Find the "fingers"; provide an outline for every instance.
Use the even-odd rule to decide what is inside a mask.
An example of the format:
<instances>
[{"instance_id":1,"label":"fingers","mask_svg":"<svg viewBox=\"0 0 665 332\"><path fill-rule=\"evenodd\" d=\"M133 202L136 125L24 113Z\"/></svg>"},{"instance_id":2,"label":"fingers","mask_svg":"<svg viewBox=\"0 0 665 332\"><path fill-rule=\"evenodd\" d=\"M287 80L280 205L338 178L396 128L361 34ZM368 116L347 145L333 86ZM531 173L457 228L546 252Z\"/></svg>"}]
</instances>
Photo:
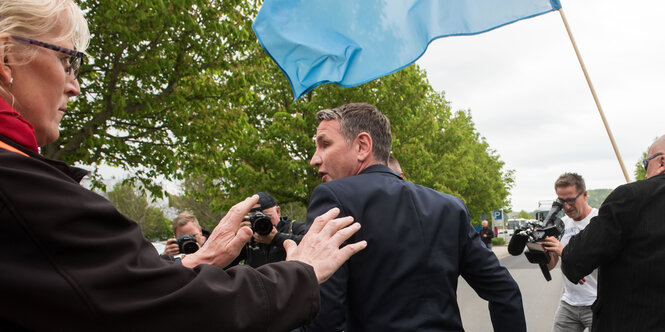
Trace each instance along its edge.
<instances>
[{"instance_id":1,"label":"fingers","mask_svg":"<svg viewBox=\"0 0 665 332\"><path fill-rule=\"evenodd\" d=\"M340 246L343 242L347 240L361 228L361 225L358 223L349 224L353 222L353 217L346 217L344 218L336 219L330 222L330 228L333 229L333 233L331 237L331 241L337 246Z\"/></svg>"},{"instance_id":2,"label":"fingers","mask_svg":"<svg viewBox=\"0 0 665 332\"><path fill-rule=\"evenodd\" d=\"M246 226L247 227L251 227L251 223L248 221L242 221L239 226L239 228Z\"/></svg>"},{"instance_id":3,"label":"fingers","mask_svg":"<svg viewBox=\"0 0 665 332\"><path fill-rule=\"evenodd\" d=\"M235 242L240 242L240 246L242 246L250 240L253 234L253 233L250 227L244 226L239 229L234 238L231 242L230 245L235 245Z\"/></svg>"},{"instance_id":4,"label":"fingers","mask_svg":"<svg viewBox=\"0 0 665 332\"><path fill-rule=\"evenodd\" d=\"M349 244L340 249L339 254L343 261L344 261L348 260L351 256L362 250L366 248L367 244L368 243L365 240L351 244Z\"/></svg>"},{"instance_id":5,"label":"fingers","mask_svg":"<svg viewBox=\"0 0 665 332\"><path fill-rule=\"evenodd\" d=\"M318 233L329 223L327 222L334 218L339 214L340 211L339 208L336 207L329 210L325 213L315 218L315 219L311 226L308 232L313 232Z\"/></svg>"},{"instance_id":6,"label":"fingers","mask_svg":"<svg viewBox=\"0 0 665 332\"><path fill-rule=\"evenodd\" d=\"M233 206L224 217L220 220L220 224L229 224L234 227L238 227L243 220L244 216L248 213L252 206L253 206L257 203L259 198L258 195L253 195L238 203Z\"/></svg>"},{"instance_id":7,"label":"fingers","mask_svg":"<svg viewBox=\"0 0 665 332\"><path fill-rule=\"evenodd\" d=\"M295 250L297 246L297 245L293 240L289 239L288 239L283 242L283 246L286 252L287 257L290 256L294 249Z\"/></svg>"}]
</instances>

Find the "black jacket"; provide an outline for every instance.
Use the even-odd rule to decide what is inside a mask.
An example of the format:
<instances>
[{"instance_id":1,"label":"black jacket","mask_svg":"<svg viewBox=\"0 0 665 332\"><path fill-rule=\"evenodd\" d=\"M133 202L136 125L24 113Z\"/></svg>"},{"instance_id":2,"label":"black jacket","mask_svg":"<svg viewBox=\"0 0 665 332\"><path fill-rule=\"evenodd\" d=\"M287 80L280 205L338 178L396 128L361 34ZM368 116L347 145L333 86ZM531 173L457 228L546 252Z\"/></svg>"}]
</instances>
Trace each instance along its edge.
<instances>
[{"instance_id":1,"label":"black jacket","mask_svg":"<svg viewBox=\"0 0 665 332\"><path fill-rule=\"evenodd\" d=\"M484 227L480 229L479 234L481 239L484 243L488 244L492 242L492 238L494 237L494 233L491 228L487 227ZM483 235L488 235L485 237L483 237Z\"/></svg>"},{"instance_id":2,"label":"black jacket","mask_svg":"<svg viewBox=\"0 0 665 332\"><path fill-rule=\"evenodd\" d=\"M281 217L280 221L275 228L277 229L277 233L270 244L259 243L251 239L245 246L239 256L228 266L235 266L244 260L246 265L253 267L258 267L270 263L284 261L286 258L286 252L283 246L285 240L290 239L299 244L302 238L307 231L307 227L304 223L292 220L287 217Z\"/></svg>"},{"instance_id":3,"label":"black jacket","mask_svg":"<svg viewBox=\"0 0 665 332\"><path fill-rule=\"evenodd\" d=\"M312 195L307 214L308 225L312 223L315 217L334 207L341 208L339 217L351 216L363 226L349 241L367 240L368 244L366 248L353 256L328 281L321 285L321 311L308 330L315 331L332 331L344 329L348 332L363 331L462 331L462 325L456 291L460 275L480 296L489 301L489 309L495 331L526 331L526 326L521 295L517 284L491 251L483 244L470 222L468 211L459 199L403 180L384 165L374 165L365 169L358 175L324 183L316 187Z\"/></svg>"},{"instance_id":4,"label":"black jacket","mask_svg":"<svg viewBox=\"0 0 665 332\"><path fill-rule=\"evenodd\" d=\"M215 329L230 331L286 331L310 321L319 309L319 292L316 277L311 266L298 262L285 262L267 265L257 269L241 266L225 270L209 265L201 265L193 269L161 259L152 245L142 235L138 224L119 213L108 200L80 186L81 170L45 158L24 148L1 135L1 140L25 152L28 156L0 148L0 323L0 331L13 329L87 331L154 330L182 331Z\"/></svg>"},{"instance_id":5,"label":"black jacket","mask_svg":"<svg viewBox=\"0 0 665 332\"><path fill-rule=\"evenodd\" d=\"M634 182L617 187L606 199L600 207L598 216L593 218L585 229L570 239L562 254L562 271L571 282L575 283L598 267L598 279L597 298L592 308L594 313L592 331L665 331L665 310L663 306L663 297L665 293L665 251L663 247L665 240L665 173L646 180Z\"/></svg>"}]
</instances>

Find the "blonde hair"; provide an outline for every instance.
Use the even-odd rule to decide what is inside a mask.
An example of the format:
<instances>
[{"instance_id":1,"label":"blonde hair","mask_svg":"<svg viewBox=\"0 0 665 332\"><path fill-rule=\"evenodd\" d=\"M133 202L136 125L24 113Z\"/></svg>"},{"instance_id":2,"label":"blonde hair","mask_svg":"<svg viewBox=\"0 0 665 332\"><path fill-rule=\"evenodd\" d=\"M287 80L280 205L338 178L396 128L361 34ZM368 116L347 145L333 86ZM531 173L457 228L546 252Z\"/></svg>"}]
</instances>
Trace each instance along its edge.
<instances>
[{"instance_id":1,"label":"blonde hair","mask_svg":"<svg viewBox=\"0 0 665 332\"><path fill-rule=\"evenodd\" d=\"M176 228L183 226L185 226L187 223L192 222L196 227L200 228L200 226L197 219L195 215L188 211L182 211L173 221L173 231L175 232Z\"/></svg>"},{"instance_id":2,"label":"blonde hair","mask_svg":"<svg viewBox=\"0 0 665 332\"><path fill-rule=\"evenodd\" d=\"M40 37L57 33L56 40L60 41L71 40L76 50L84 53L88 46L90 38L87 22L80 7L72 0L0 0L0 38L7 39L13 47L5 48L5 54L12 52L24 58L27 63L36 55L36 48L14 41L10 36L17 36L39 40ZM10 95L5 86L0 84L0 92L4 98ZM65 22L70 23L62 27L58 27L59 22ZM61 28L62 31L57 31L56 27Z\"/></svg>"}]
</instances>

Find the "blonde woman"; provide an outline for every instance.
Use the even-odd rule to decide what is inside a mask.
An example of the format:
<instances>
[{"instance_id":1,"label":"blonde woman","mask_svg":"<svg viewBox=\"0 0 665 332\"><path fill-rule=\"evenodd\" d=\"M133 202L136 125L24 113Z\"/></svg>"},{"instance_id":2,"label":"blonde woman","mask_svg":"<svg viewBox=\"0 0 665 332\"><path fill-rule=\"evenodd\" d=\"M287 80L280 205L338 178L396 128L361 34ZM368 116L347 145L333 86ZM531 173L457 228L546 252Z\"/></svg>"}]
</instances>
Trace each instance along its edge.
<instances>
[{"instance_id":1,"label":"blonde woman","mask_svg":"<svg viewBox=\"0 0 665 332\"><path fill-rule=\"evenodd\" d=\"M249 227L238 228L242 218L257 201L259 196L251 197L233 207L219 224L201 249L177 262L162 260L151 245L143 237L137 224L123 216L105 199L83 188L78 183L86 172L40 156L37 148L58 139L60 121L67 113L68 100L81 92L77 75L85 57L89 34L81 9L71 0L0 0L0 149L0 318L0 330L80 330L89 331L138 329L256 331L284 331L303 324L314 317L319 309L318 284L326 279L351 255L365 246L364 242L339 249L339 245L360 227L347 218L330 221L339 211L333 210L321 217L298 247L292 241L285 244L289 261L253 269L245 266L235 267L226 271L220 268L232 260L252 234Z\"/></svg>"}]
</instances>

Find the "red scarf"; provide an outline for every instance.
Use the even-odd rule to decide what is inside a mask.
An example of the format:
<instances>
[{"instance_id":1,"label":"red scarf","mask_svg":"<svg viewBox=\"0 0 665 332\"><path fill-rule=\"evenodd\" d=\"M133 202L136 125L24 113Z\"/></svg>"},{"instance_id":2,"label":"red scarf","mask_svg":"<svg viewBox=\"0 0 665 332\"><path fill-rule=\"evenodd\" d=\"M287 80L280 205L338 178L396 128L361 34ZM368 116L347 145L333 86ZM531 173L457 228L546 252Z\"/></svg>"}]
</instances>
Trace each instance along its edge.
<instances>
[{"instance_id":1,"label":"red scarf","mask_svg":"<svg viewBox=\"0 0 665 332\"><path fill-rule=\"evenodd\" d=\"M2 98L0 96L0 134L33 151L38 153L38 148L35 136L34 127L28 122L17 112Z\"/></svg>"}]
</instances>

